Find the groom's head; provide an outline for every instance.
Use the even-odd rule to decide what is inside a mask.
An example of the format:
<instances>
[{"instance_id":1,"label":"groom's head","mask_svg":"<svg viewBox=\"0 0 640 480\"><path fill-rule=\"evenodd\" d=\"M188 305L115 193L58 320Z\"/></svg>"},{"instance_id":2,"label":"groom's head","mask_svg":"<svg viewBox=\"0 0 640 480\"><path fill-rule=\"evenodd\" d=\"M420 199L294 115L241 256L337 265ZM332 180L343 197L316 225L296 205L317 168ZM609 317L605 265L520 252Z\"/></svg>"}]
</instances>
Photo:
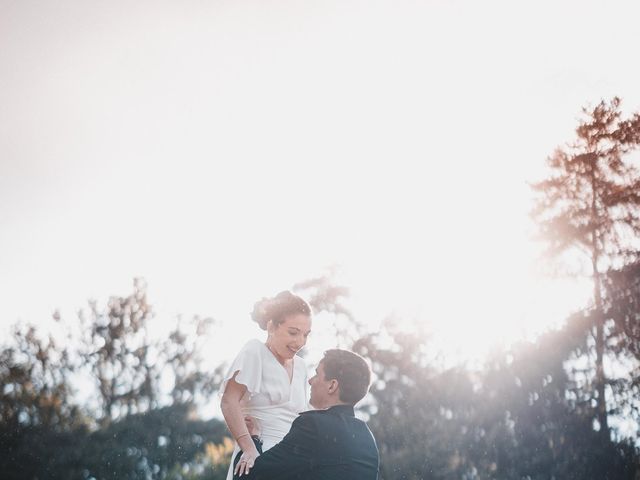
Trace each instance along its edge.
<instances>
[{"instance_id":1,"label":"groom's head","mask_svg":"<svg viewBox=\"0 0 640 480\"><path fill-rule=\"evenodd\" d=\"M354 405L366 395L371 381L371 373L368 363L360 356L347 350L333 349L325 352L324 356L316 369L316 374L308 381L311 387L310 402L314 408L322 409L341 404Z\"/></svg>"}]
</instances>

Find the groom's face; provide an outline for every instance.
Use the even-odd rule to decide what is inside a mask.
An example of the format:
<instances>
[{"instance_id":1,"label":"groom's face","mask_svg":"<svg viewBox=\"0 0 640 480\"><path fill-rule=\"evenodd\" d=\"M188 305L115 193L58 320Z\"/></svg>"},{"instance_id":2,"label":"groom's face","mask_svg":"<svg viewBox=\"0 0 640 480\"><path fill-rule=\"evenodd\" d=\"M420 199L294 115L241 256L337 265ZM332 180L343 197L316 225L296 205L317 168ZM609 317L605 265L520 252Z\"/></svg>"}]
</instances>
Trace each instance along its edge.
<instances>
[{"instance_id":1,"label":"groom's face","mask_svg":"<svg viewBox=\"0 0 640 480\"><path fill-rule=\"evenodd\" d=\"M315 370L316 374L309 379L310 391L310 404L317 409L323 409L328 407L331 402L331 393L335 391L335 380L326 380L325 375L323 361L321 361Z\"/></svg>"}]
</instances>

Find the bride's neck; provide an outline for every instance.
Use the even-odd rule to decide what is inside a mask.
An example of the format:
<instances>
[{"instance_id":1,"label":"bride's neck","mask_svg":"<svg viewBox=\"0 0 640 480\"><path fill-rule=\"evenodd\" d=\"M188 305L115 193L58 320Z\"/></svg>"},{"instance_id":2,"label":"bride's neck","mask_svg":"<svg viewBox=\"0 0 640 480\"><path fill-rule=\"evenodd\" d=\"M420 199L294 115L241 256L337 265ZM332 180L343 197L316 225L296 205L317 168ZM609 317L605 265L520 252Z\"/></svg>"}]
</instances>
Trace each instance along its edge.
<instances>
[{"instance_id":1,"label":"bride's neck","mask_svg":"<svg viewBox=\"0 0 640 480\"><path fill-rule=\"evenodd\" d=\"M279 355L271 346L268 340L265 343L270 352L272 353L278 362L284 366L287 364L288 360L285 358Z\"/></svg>"}]
</instances>

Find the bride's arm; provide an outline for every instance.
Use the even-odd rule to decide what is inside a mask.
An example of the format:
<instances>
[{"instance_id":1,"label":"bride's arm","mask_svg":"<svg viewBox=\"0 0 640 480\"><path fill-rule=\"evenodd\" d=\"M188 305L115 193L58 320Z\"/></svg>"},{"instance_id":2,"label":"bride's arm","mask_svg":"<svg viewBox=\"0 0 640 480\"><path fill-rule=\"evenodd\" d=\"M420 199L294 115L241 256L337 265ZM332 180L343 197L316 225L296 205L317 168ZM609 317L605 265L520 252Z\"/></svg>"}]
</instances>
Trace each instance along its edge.
<instances>
[{"instance_id":1,"label":"bride's arm","mask_svg":"<svg viewBox=\"0 0 640 480\"><path fill-rule=\"evenodd\" d=\"M247 387L234 381L237 373L228 381L221 400L221 409L229 430L243 452L242 459L247 461L247 467L251 468L259 454L254 444L246 425L240 404L240 400L247 391Z\"/></svg>"}]
</instances>

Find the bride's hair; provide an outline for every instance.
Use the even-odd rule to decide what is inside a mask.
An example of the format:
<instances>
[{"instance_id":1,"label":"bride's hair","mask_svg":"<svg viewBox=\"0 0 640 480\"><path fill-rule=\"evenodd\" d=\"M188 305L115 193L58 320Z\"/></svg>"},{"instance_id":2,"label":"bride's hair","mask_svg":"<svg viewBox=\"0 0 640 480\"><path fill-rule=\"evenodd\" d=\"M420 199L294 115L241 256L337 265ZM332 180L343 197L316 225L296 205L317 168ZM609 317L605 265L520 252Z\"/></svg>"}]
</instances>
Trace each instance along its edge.
<instances>
[{"instance_id":1,"label":"bride's hair","mask_svg":"<svg viewBox=\"0 0 640 480\"><path fill-rule=\"evenodd\" d=\"M298 314L311 315L311 310L308 304L305 300L289 291L283 291L271 298L263 298L255 303L251 316L252 320L256 322L262 330L267 330L267 323L271 320L274 325L278 325L282 323L287 316Z\"/></svg>"}]
</instances>

